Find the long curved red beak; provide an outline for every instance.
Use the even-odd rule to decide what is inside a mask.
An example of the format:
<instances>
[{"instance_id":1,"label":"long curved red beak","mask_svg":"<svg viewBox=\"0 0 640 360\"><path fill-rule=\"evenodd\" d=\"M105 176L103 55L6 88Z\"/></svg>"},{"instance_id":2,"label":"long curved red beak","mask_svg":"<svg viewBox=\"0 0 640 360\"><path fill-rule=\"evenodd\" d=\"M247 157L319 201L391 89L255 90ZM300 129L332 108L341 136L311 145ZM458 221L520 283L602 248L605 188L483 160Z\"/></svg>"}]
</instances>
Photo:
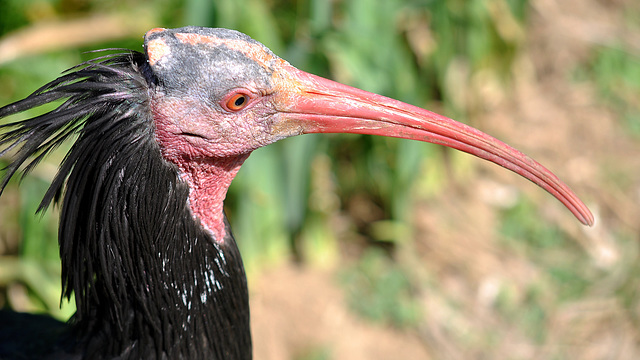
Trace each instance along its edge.
<instances>
[{"instance_id":1,"label":"long curved red beak","mask_svg":"<svg viewBox=\"0 0 640 360\"><path fill-rule=\"evenodd\" d=\"M493 162L526 178L549 192L565 205L582 223L590 226L595 222L591 212L569 187L543 166L523 153L496 139L474 128L427 110L379 95L348 86L304 72L292 67L287 67L285 84L281 83L283 101L278 101L283 122L276 125L282 132L291 135L302 133L348 133L378 135L423 141L447 146Z\"/></svg>"}]
</instances>

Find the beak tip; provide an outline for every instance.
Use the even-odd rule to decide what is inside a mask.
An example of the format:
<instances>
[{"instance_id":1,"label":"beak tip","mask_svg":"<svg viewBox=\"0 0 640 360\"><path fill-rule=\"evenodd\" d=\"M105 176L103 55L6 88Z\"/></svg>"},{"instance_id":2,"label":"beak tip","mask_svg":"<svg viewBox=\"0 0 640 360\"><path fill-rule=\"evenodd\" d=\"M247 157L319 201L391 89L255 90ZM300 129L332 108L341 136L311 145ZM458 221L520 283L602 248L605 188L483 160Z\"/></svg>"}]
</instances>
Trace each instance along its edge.
<instances>
[{"instance_id":1,"label":"beak tip","mask_svg":"<svg viewBox=\"0 0 640 360\"><path fill-rule=\"evenodd\" d=\"M590 227L593 227L595 224L595 219L592 213L587 209L587 213L585 218L583 222L584 224Z\"/></svg>"},{"instance_id":2,"label":"beak tip","mask_svg":"<svg viewBox=\"0 0 640 360\"><path fill-rule=\"evenodd\" d=\"M571 207L567 206L575 216L582 224L586 226L593 227L595 223L595 218L593 214L587 206L581 201L576 197L577 202L575 207Z\"/></svg>"}]
</instances>

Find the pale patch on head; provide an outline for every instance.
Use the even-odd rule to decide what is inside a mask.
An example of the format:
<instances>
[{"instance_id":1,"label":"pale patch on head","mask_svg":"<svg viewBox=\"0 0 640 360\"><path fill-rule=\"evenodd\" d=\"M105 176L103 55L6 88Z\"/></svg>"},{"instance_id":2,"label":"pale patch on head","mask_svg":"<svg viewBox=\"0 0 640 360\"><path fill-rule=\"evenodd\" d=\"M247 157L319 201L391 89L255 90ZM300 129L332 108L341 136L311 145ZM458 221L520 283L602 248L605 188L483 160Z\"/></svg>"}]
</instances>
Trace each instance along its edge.
<instances>
[{"instance_id":1,"label":"pale patch on head","mask_svg":"<svg viewBox=\"0 0 640 360\"><path fill-rule=\"evenodd\" d=\"M147 48L146 50L150 65L153 66L163 57L170 52L170 48L163 39L158 38L150 41L147 44ZM152 32L158 29L154 29L147 33L147 37Z\"/></svg>"}]
</instances>

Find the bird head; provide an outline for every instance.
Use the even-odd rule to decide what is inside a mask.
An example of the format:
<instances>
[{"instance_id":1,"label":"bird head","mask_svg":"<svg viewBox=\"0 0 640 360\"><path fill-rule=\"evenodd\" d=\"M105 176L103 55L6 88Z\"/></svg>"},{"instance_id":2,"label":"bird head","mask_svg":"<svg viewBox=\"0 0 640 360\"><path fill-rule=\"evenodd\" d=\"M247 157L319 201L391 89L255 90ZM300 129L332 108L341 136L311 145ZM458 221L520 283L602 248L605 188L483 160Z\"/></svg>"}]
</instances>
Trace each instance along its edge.
<instances>
[{"instance_id":1,"label":"bird head","mask_svg":"<svg viewBox=\"0 0 640 360\"><path fill-rule=\"evenodd\" d=\"M297 69L271 52L268 48L244 34L231 30L188 27L179 29L152 29L145 35L145 47L148 61L158 84L153 90L151 107L156 123L156 135L165 157L179 163L185 159L241 159L231 163L238 167L251 151L287 137L308 133L351 133L379 135L418 140L448 146L490 161L511 170L535 183L556 197L584 224L592 225L593 217L589 210L568 187L546 168L514 148L476 129L435 113L395 100L338 83Z\"/></svg>"}]
</instances>

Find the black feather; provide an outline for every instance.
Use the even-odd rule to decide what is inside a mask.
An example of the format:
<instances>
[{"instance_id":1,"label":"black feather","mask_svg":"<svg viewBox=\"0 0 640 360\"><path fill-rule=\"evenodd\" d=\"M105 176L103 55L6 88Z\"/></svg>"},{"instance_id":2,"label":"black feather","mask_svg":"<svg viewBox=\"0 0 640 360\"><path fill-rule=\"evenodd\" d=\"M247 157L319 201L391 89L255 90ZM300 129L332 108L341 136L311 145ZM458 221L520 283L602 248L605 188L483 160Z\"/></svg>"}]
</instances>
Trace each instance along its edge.
<instances>
[{"instance_id":1,"label":"black feather","mask_svg":"<svg viewBox=\"0 0 640 360\"><path fill-rule=\"evenodd\" d=\"M75 297L77 312L69 322L68 331L62 332L52 349L82 358L101 359L251 359L248 298L245 274L237 247L231 235L222 242L215 242L191 214L188 203L188 185L181 180L176 166L163 159L154 135L154 124L148 97L158 86L144 55L137 51L103 56L73 68L24 99L0 109L0 119L50 102L63 101L56 109L36 117L0 126L0 156L8 156L9 163L0 182L0 194L14 174L27 173L62 143L75 139L39 207L40 212L62 198L59 232L63 294L65 298ZM0 345L0 359L11 355L3 354Z\"/></svg>"}]
</instances>

